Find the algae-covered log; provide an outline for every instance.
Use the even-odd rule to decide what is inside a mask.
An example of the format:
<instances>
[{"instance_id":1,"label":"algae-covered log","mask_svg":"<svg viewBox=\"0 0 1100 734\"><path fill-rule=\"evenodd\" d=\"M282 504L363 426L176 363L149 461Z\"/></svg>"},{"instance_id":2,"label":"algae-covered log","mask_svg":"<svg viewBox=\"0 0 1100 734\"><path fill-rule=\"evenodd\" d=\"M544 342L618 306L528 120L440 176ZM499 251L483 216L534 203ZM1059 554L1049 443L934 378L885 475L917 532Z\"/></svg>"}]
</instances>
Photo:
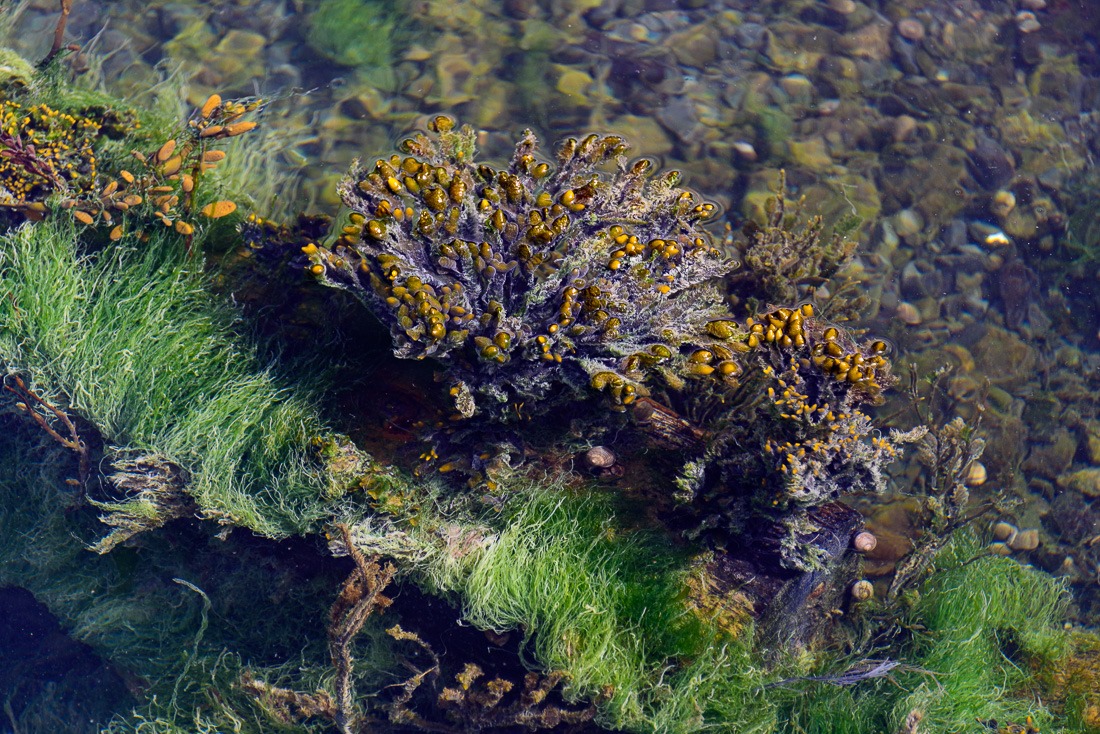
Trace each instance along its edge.
<instances>
[{"instance_id":1,"label":"algae-covered log","mask_svg":"<svg viewBox=\"0 0 1100 734\"><path fill-rule=\"evenodd\" d=\"M283 725L237 685L243 673L311 691L326 686L331 672L324 637L324 620L342 572L304 543L275 543L241 532L226 540L216 538L217 526L194 522L177 523L103 555L88 552L86 546L102 533L95 508L81 507L79 491L65 483L75 467L74 457L28 421L12 412L0 413L0 587L22 587L57 617L63 630L105 660L105 668L123 679L112 686L108 678L92 680L53 669L54 689L36 679L30 660L6 659L15 669L27 664L22 694L11 697L8 721L20 731L97 732L110 721L55 720L65 702L50 692L109 700L116 718L107 730L115 732L271 732ZM363 631L357 649L360 690L373 690L392 680L394 659L380 624Z\"/></svg>"}]
</instances>

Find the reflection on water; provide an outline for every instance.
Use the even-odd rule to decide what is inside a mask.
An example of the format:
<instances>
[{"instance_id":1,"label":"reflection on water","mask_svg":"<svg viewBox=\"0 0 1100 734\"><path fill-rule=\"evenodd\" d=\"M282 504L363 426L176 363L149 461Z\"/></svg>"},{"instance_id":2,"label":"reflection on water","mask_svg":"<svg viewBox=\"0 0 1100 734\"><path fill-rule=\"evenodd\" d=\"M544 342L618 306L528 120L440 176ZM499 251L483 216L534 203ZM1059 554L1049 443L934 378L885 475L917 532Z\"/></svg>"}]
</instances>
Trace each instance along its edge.
<instances>
[{"instance_id":1,"label":"reflection on water","mask_svg":"<svg viewBox=\"0 0 1100 734\"><path fill-rule=\"evenodd\" d=\"M920 374L950 369L934 399L943 412L981 423L989 442L971 487L977 497L1001 497L984 522L997 550L1063 576L1076 591L1076 615L1084 623L1100 622L1100 338L1100 210L1094 194L1100 181L1100 13L1086 0L881 0L726 1L674 0L336 0L76 1L68 31L85 48L73 63L125 98L149 100L151 88L199 106L209 94L269 96L266 151L293 200L280 200L282 210L336 211L335 183L355 158L389 153L397 136L441 111L477 127L484 158L504 158L516 131L530 126L546 141L589 130L622 134L635 153L685 171L687 184L722 205L733 231L748 219L760 221L781 167L791 194L831 224L857 216L860 253L847 275L865 289L867 325L898 345L898 365L913 364ZM56 3L39 0L8 6L11 42L30 59L45 55L56 16ZM902 502L873 510L878 533L904 550L913 531ZM902 395L882 409L885 416L901 410ZM910 474L901 466L896 481L900 491ZM828 286L807 295L827 301Z\"/></svg>"}]
</instances>

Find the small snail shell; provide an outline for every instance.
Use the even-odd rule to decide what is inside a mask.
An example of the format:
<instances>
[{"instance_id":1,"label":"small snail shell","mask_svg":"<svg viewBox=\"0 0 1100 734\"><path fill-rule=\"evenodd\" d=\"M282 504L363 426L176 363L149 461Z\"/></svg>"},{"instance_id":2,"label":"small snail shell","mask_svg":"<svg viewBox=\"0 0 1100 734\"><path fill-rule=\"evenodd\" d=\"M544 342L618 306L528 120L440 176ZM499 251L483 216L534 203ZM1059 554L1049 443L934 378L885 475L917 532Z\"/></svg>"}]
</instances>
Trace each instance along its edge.
<instances>
[{"instance_id":1,"label":"small snail shell","mask_svg":"<svg viewBox=\"0 0 1100 734\"><path fill-rule=\"evenodd\" d=\"M1017 528L1010 523L1003 521L995 523L992 527L992 533L995 540L1010 543L1014 540L1018 532Z\"/></svg>"},{"instance_id":2,"label":"small snail shell","mask_svg":"<svg viewBox=\"0 0 1100 734\"><path fill-rule=\"evenodd\" d=\"M852 541L852 547L858 552L863 553L867 553L875 549L877 545L877 539L875 535L868 531L861 531L854 535Z\"/></svg>"},{"instance_id":3,"label":"small snail shell","mask_svg":"<svg viewBox=\"0 0 1100 734\"><path fill-rule=\"evenodd\" d=\"M853 582L849 588L849 592L853 601L858 602L866 601L872 598L874 594L874 588L871 581L864 579Z\"/></svg>"},{"instance_id":4,"label":"small snail shell","mask_svg":"<svg viewBox=\"0 0 1100 734\"><path fill-rule=\"evenodd\" d=\"M1012 549L1018 551L1028 551L1035 550L1039 544L1039 534L1037 529L1029 529L1017 532L1014 537L1005 542Z\"/></svg>"},{"instance_id":5,"label":"small snail shell","mask_svg":"<svg viewBox=\"0 0 1100 734\"><path fill-rule=\"evenodd\" d=\"M595 446L588 450L584 455L584 461L587 466L594 469L607 469L616 464L616 458L613 452L607 448L602 446Z\"/></svg>"},{"instance_id":6,"label":"small snail shell","mask_svg":"<svg viewBox=\"0 0 1100 734\"><path fill-rule=\"evenodd\" d=\"M975 487L980 486L986 482L988 477L987 471L984 465L978 461L974 461L968 469L965 479L966 486Z\"/></svg>"}]
</instances>

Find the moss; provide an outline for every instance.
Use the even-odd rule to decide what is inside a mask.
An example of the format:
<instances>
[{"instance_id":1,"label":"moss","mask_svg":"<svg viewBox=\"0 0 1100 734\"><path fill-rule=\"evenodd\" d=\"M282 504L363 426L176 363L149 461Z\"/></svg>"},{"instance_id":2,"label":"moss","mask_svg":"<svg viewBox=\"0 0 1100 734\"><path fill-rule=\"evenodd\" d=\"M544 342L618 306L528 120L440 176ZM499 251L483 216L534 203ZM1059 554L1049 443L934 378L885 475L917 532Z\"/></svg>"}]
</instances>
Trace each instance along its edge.
<instances>
[{"instance_id":1,"label":"moss","mask_svg":"<svg viewBox=\"0 0 1100 734\"><path fill-rule=\"evenodd\" d=\"M305 532L324 516L321 475L309 449L309 440L324 429L305 392L294 396L234 330L232 311L213 303L197 263L185 257L176 235L158 232L143 244L127 242L95 257L80 258L74 230L63 223L43 223L11 233L0 244L0 274L3 280L0 325L0 365L29 374L39 392L64 397L73 411L94 424L108 443L146 453L157 453L184 468L190 478L188 491L207 515L273 537Z\"/></svg>"}]
</instances>

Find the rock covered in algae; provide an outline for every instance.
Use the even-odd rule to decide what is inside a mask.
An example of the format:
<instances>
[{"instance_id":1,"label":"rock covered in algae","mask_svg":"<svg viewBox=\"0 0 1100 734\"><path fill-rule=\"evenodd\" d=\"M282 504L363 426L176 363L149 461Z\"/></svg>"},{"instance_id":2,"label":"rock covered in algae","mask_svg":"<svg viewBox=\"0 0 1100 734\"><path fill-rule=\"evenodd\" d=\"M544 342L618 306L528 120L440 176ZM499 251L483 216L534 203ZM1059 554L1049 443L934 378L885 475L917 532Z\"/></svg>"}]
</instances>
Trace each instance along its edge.
<instances>
[{"instance_id":1,"label":"rock covered in algae","mask_svg":"<svg viewBox=\"0 0 1100 734\"><path fill-rule=\"evenodd\" d=\"M32 64L24 59L15 51L0 47L0 89L25 87L29 84L34 74L34 68Z\"/></svg>"},{"instance_id":2,"label":"rock covered in algae","mask_svg":"<svg viewBox=\"0 0 1100 734\"><path fill-rule=\"evenodd\" d=\"M616 407L634 403L652 374L667 369L723 376L741 371L731 350L721 344L735 332L722 326L721 294L711 281L735 268L735 263L721 254L702 224L716 209L681 187L677 171L654 175L650 160L627 161L628 144L619 137L593 135L563 142L553 163L541 159L534 133L525 131L508 166L500 169L474 161L473 131L440 116L432 122L430 135L419 133L401 144L402 153L353 171L340 186L344 203L353 213L340 238L328 248L306 246L313 272L328 284L351 290L391 329L398 357L445 361L459 413L467 418L479 412L501 421L586 395L590 388L606 392Z\"/></svg>"}]
</instances>

